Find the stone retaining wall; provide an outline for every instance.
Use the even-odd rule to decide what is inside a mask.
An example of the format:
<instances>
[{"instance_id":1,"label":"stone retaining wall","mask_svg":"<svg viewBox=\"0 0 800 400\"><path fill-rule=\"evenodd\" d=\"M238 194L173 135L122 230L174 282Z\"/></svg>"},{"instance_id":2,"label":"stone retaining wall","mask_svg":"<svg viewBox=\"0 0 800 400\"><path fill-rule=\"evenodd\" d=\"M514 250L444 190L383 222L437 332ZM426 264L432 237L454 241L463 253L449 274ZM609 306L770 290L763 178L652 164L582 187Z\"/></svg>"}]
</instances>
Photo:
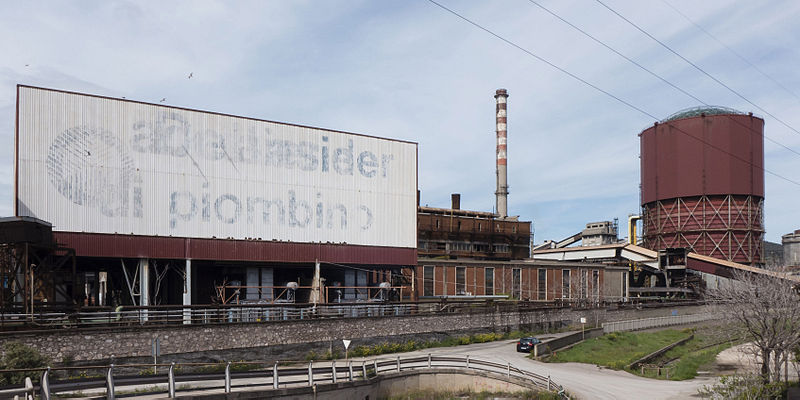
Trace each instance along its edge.
<instances>
[{"instance_id":1,"label":"stone retaining wall","mask_svg":"<svg viewBox=\"0 0 800 400\"><path fill-rule=\"evenodd\" d=\"M601 309L591 310L523 311L507 311L400 316L368 318L325 319L215 325L164 327L137 327L73 331L69 330L25 333L9 332L0 337L0 346L10 341L19 341L40 351L56 363L69 359L79 362L134 358L152 359L150 346L154 338L159 337L162 355L178 355L239 350L240 357L227 360L256 359L257 349L290 346L307 352L313 349L328 349L331 344L341 345L341 339L353 339L353 346L378 341L395 341L399 338L416 338L439 334L452 335L481 332L502 332L554 328L566 325L577 325L582 316L590 323L669 315L676 309L681 315L703 312L702 306L685 306L681 307L614 310Z\"/></svg>"}]
</instances>

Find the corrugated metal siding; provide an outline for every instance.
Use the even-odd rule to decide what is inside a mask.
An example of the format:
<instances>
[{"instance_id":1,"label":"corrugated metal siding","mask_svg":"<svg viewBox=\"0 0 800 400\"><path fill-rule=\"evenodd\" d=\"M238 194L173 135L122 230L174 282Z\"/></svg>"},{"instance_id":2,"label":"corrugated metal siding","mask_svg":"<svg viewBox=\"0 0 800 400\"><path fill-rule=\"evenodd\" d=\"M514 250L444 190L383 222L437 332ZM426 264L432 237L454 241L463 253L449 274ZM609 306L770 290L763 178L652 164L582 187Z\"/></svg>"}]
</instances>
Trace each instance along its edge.
<instances>
[{"instance_id":1,"label":"corrugated metal siding","mask_svg":"<svg viewBox=\"0 0 800 400\"><path fill-rule=\"evenodd\" d=\"M689 196L734 194L764 196L764 172L763 131L764 123L762 119L745 115L717 115L676 120L649 128L641 133L641 180L642 204L660 200ZM699 140L709 143L714 147L705 144Z\"/></svg>"},{"instance_id":2,"label":"corrugated metal siding","mask_svg":"<svg viewBox=\"0 0 800 400\"><path fill-rule=\"evenodd\" d=\"M52 222L56 231L184 237L280 240L304 243L331 243L416 248L416 144L412 143L231 116L30 87L20 86L18 102L18 213Z\"/></svg>"},{"instance_id":3,"label":"corrugated metal siding","mask_svg":"<svg viewBox=\"0 0 800 400\"><path fill-rule=\"evenodd\" d=\"M383 265L415 265L417 258L416 249L349 245L229 240L225 239L203 239L137 236L125 235L65 232L54 232L55 240L63 246L74 248L77 256L100 257L193 259L198 260L277 262L311 262L315 261L337 263Z\"/></svg>"}]
</instances>

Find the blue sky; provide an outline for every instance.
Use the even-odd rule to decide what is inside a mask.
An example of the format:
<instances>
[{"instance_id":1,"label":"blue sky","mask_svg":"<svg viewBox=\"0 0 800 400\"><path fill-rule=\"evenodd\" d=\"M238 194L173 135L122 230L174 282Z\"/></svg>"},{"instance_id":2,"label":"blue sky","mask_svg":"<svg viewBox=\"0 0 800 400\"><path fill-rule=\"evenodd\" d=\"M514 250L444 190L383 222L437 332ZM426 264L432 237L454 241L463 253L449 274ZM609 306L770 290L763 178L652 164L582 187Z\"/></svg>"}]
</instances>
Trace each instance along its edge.
<instances>
[{"instance_id":1,"label":"blue sky","mask_svg":"<svg viewBox=\"0 0 800 400\"><path fill-rule=\"evenodd\" d=\"M423 205L448 207L451 193L462 193L462 207L490 212L494 205L494 90L501 87L509 90L509 213L534 222L536 241L564 238L580 230L586 222L620 218L639 211L639 132L655 120L561 73L424 0L322 1L145 1L7 2L0 17L0 130L0 216L13 214L13 139L16 84L20 83L153 102L166 98L165 104L415 141L419 143L419 181ZM661 1L603 1L774 116L800 131L800 76L796 65L800 65L800 3L793 1L743 2L665 0L758 67L757 71ZM700 104L605 49L526 0L472 1L441 0L441 3L506 38L661 119L681 109ZM541 0L541 4L709 104L726 106L760 115L764 113L686 64L594 1ZM800 227L800 186L767 173L765 219L768 240L780 242L780 236ZM765 145L766 169L800 183L800 156L768 141ZM766 116L766 135L800 153L800 134Z\"/></svg>"}]
</instances>

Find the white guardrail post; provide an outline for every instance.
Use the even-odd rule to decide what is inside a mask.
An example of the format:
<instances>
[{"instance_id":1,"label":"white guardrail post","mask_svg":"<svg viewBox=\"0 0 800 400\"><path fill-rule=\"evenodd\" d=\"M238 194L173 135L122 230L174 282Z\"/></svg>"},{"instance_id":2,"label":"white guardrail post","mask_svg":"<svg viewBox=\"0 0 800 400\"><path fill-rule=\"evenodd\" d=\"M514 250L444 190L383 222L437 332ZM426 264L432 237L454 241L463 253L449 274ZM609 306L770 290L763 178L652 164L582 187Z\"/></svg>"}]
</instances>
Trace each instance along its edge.
<instances>
[{"instance_id":1,"label":"white guardrail post","mask_svg":"<svg viewBox=\"0 0 800 400\"><path fill-rule=\"evenodd\" d=\"M231 363L230 361L226 363L225 372L225 376L224 389L225 393L231 393L231 373L230 369Z\"/></svg>"},{"instance_id":2,"label":"white guardrail post","mask_svg":"<svg viewBox=\"0 0 800 400\"><path fill-rule=\"evenodd\" d=\"M41 398L44 400L50 400L51 396L50 395L49 380L49 376L51 370L49 366L42 375L41 380Z\"/></svg>"},{"instance_id":3,"label":"white guardrail post","mask_svg":"<svg viewBox=\"0 0 800 400\"><path fill-rule=\"evenodd\" d=\"M115 390L113 376L113 372L114 364L110 364L109 368L107 369L106 380L106 396L107 400L115 400Z\"/></svg>"},{"instance_id":4,"label":"white guardrail post","mask_svg":"<svg viewBox=\"0 0 800 400\"><path fill-rule=\"evenodd\" d=\"M366 366L366 360L362 361L362 372L364 380L367 380L368 378Z\"/></svg>"},{"instance_id":5,"label":"white guardrail post","mask_svg":"<svg viewBox=\"0 0 800 400\"><path fill-rule=\"evenodd\" d=\"M176 363L172 362L171 363L168 370L168 386L169 398L175 398L176 396L176 387L175 383L174 370L175 364Z\"/></svg>"},{"instance_id":6,"label":"white guardrail post","mask_svg":"<svg viewBox=\"0 0 800 400\"><path fill-rule=\"evenodd\" d=\"M352 361L350 361L348 362L349 376L349 381L351 381L351 383L354 379L353 378L354 373L353 370Z\"/></svg>"},{"instance_id":7,"label":"white guardrail post","mask_svg":"<svg viewBox=\"0 0 800 400\"><path fill-rule=\"evenodd\" d=\"M273 366L273 389L278 389L279 385L278 365L278 362L275 362Z\"/></svg>"},{"instance_id":8,"label":"white guardrail post","mask_svg":"<svg viewBox=\"0 0 800 400\"><path fill-rule=\"evenodd\" d=\"M331 363L332 382L335 383L337 383L337 381L336 363L334 359Z\"/></svg>"},{"instance_id":9,"label":"white guardrail post","mask_svg":"<svg viewBox=\"0 0 800 400\"><path fill-rule=\"evenodd\" d=\"M308 367L308 378L309 386L313 386L314 384L313 369L312 367L313 361L310 361Z\"/></svg>"}]
</instances>

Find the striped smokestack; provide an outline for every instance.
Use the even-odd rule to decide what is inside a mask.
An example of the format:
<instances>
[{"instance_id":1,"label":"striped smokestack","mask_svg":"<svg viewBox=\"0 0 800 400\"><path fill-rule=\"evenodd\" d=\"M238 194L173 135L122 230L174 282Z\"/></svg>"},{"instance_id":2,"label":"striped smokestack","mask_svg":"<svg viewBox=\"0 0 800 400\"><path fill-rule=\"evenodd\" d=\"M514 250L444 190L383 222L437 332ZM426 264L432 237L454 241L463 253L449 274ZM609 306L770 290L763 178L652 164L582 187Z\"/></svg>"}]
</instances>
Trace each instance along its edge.
<instances>
[{"instance_id":1,"label":"striped smokestack","mask_svg":"<svg viewBox=\"0 0 800 400\"><path fill-rule=\"evenodd\" d=\"M508 95L506 89L497 89L495 94L496 104L496 135L497 139L496 160L497 188L496 193L496 205L497 213L503 218L508 216L507 205L508 190L507 177L507 101Z\"/></svg>"}]
</instances>

